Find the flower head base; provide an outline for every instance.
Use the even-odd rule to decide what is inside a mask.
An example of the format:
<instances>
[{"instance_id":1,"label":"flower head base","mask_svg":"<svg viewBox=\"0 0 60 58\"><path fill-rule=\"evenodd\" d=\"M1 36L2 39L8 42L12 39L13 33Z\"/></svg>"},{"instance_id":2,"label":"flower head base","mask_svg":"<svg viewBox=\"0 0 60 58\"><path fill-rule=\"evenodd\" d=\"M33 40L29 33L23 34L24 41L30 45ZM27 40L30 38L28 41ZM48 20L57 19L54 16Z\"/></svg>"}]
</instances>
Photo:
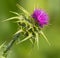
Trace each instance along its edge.
<instances>
[{"instance_id":1,"label":"flower head base","mask_svg":"<svg viewBox=\"0 0 60 58\"><path fill-rule=\"evenodd\" d=\"M35 9L32 15L32 17L36 20L34 21L38 21L36 22L41 26L39 27L43 27L43 26L48 24L49 19L48 15L44 10L36 9L36 11Z\"/></svg>"}]
</instances>

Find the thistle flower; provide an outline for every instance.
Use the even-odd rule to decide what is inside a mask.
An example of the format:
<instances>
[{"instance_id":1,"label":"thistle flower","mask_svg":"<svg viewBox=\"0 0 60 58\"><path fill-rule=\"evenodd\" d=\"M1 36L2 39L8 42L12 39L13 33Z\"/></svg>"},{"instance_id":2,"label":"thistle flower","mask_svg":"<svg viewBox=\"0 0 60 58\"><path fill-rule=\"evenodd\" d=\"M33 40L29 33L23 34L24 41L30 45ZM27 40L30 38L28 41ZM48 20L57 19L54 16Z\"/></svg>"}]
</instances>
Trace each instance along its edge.
<instances>
[{"instance_id":1,"label":"thistle flower","mask_svg":"<svg viewBox=\"0 0 60 58\"><path fill-rule=\"evenodd\" d=\"M8 21L13 19L19 19L16 22L18 24L19 27L19 30L14 34L12 41L7 45L7 47L3 53L4 56L7 53L7 51L9 51L12 46L14 43L18 39L21 33L23 33L23 35L25 38L21 40L17 44L21 43L29 39L32 44L36 43L38 48L39 48L39 35L41 34L45 39L50 46L50 44L47 38L41 29L40 29L40 27L42 28L44 25L47 25L49 20L48 14L44 10L36 9L36 10L34 10L34 12L32 13L32 18L29 12L26 11L23 7L20 6L18 3L17 5L19 9L23 11L23 14L19 14L20 13L12 12L10 11L11 13L16 14L17 16L14 16L14 17L9 18L3 21L3 23L4 21ZM38 23L38 25L37 24L32 24L35 23L35 21ZM35 20L32 21L31 19L34 18ZM34 42L32 38L34 38L35 41ZM41 26L39 27L39 25ZM25 14L23 15L23 14Z\"/></svg>"},{"instance_id":2,"label":"thistle flower","mask_svg":"<svg viewBox=\"0 0 60 58\"><path fill-rule=\"evenodd\" d=\"M48 24L49 18L47 13L43 10L39 9L35 9L32 15L32 18L36 19L34 20L37 21L40 26L40 27L44 27L43 26Z\"/></svg>"}]
</instances>

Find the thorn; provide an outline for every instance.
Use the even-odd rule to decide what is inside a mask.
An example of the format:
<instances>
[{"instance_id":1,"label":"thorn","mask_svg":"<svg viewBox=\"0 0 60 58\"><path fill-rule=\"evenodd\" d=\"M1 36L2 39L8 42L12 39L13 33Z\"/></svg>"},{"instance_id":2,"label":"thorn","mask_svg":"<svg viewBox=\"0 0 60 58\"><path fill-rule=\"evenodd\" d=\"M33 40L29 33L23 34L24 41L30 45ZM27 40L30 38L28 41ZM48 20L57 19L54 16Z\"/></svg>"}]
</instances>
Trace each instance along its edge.
<instances>
[{"instance_id":1,"label":"thorn","mask_svg":"<svg viewBox=\"0 0 60 58\"><path fill-rule=\"evenodd\" d=\"M43 37L44 37L47 42L50 47L51 45L44 33L41 31L40 32Z\"/></svg>"},{"instance_id":2,"label":"thorn","mask_svg":"<svg viewBox=\"0 0 60 58\"><path fill-rule=\"evenodd\" d=\"M9 11L10 12L19 16L19 14L17 12Z\"/></svg>"}]
</instances>

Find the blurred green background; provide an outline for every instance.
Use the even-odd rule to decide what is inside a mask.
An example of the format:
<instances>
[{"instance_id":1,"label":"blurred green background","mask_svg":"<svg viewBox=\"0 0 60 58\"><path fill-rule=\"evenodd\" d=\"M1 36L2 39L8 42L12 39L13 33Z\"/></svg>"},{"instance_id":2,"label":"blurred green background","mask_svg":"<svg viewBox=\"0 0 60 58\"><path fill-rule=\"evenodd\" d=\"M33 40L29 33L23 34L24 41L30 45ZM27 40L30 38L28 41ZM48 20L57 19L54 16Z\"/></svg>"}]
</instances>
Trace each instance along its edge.
<instances>
[{"instance_id":1,"label":"blurred green background","mask_svg":"<svg viewBox=\"0 0 60 58\"><path fill-rule=\"evenodd\" d=\"M8 56L8 58L60 58L60 0L0 0L0 44L1 44L6 41L8 44L12 38L12 36L18 29L18 25L15 23L10 21L6 22L1 22L1 21L6 19L7 18L14 16L16 16L8 11L14 11L19 12L19 11L16 5L18 3L23 7L29 12L32 13L34 8L34 4L37 5L35 6L43 9L47 11L49 15L50 19L49 17L50 20L49 25L43 29L44 32L51 44L51 46L49 47L45 39L41 36L39 39L39 51L36 46L34 48L33 45L28 41L27 41L18 45L14 44L11 50L11 52Z\"/></svg>"}]
</instances>

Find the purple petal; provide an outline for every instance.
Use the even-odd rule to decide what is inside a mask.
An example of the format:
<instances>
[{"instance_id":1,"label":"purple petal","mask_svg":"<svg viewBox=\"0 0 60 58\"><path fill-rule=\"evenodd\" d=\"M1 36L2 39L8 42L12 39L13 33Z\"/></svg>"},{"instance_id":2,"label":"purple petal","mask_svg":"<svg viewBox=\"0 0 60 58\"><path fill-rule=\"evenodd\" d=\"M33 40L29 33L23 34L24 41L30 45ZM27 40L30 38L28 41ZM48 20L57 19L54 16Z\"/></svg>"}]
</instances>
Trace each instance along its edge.
<instances>
[{"instance_id":1,"label":"purple petal","mask_svg":"<svg viewBox=\"0 0 60 58\"><path fill-rule=\"evenodd\" d=\"M32 17L33 18L37 21L40 26L40 27L44 27L43 26L48 24L49 19L48 14L43 10L37 9L33 12Z\"/></svg>"}]
</instances>

